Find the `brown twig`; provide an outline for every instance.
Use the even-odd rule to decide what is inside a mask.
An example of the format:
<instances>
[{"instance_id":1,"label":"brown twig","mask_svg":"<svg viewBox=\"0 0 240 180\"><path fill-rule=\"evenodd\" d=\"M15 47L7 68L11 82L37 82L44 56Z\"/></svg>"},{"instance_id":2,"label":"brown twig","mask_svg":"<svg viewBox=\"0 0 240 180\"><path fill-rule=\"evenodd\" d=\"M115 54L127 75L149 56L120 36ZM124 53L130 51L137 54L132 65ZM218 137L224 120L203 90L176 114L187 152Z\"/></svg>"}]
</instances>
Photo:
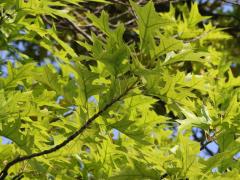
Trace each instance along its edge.
<instances>
[{"instance_id":1,"label":"brown twig","mask_svg":"<svg viewBox=\"0 0 240 180\"><path fill-rule=\"evenodd\" d=\"M73 22L66 19L76 31L83 35L84 37L90 41L92 41L92 39L90 35L86 33L83 29L80 29L82 28L78 26ZM47 22L47 23L51 25L52 24L55 22L51 22L46 16L42 16L43 20Z\"/></svg>"},{"instance_id":2,"label":"brown twig","mask_svg":"<svg viewBox=\"0 0 240 180\"><path fill-rule=\"evenodd\" d=\"M87 39L92 42L92 39L90 35L86 33L86 32L73 22L72 22L68 20L68 21L74 28L75 29Z\"/></svg>"},{"instance_id":3,"label":"brown twig","mask_svg":"<svg viewBox=\"0 0 240 180\"><path fill-rule=\"evenodd\" d=\"M117 4L125 6L129 6L129 4L125 2L129 2L128 1L122 2L124 1L114 0L110 0L113 2Z\"/></svg>"}]
</instances>

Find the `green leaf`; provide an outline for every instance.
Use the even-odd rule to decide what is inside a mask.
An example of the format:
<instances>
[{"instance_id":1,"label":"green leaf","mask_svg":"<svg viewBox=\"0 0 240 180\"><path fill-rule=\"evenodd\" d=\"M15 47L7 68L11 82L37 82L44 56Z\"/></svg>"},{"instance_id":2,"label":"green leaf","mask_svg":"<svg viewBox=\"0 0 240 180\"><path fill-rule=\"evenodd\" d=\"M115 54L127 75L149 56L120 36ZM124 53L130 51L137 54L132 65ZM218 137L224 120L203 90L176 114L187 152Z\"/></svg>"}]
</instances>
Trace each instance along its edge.
<instances>
[{"instance_id":1,"label":"green leaf","mask_svg":"<svg viewBox=\"0 0 240 180\"><path fill-rule=\"evenodd\" d=\"M162 64L163 66L173 64L173 63L189 61L205 63L210 61L208 60L209 54L205 52L197 52L197 53L190 51L185 51L187 52L183 52L179 54L177 54L170 58L165 60L163 64Z\"/></svg>"},{"instance_id":2,"label":"green leaf","mask_svg":"<svg viewBox=\"0 0 240 180\"><path fill-rule=\"evenodd\" d=\"M33 75L34 79L44 84L49 90L53 90L57 92L57 94L61 94L61 86L59 82L58 81L58 77L56 76L56 72L53 72L53 69L49 66L45 66L41 68L36 69L38 70L36 71L35 71ZM40 76L43 74L44 74L44 76Z\"/></svg>"},{"instance_id":3,"label":"green leaf","mask_svg":"<svg viewBox=\"0 0 240 180\"><path fill-rule=\"evenodd\" d=\"M160 45L156 47L156 55L155 55L156 57L169 53L169 52L183 49L183 45L182 41L174 39L175 38L167 37L165 36L160 34Z\"/></svg>"},{"instance_id":4,"label":"green leaf","mask_svg":"<svg viewBox=\"0 0 240 180\"><path fill-rule=\"evenodd\" d=\"M148 2L144 7L141 7L132 1L130 1L131 5L136 13L137 17L137 21L139 30L140 42L140 49L144 51L148 50L148 51L153 48L154 48L155 44L154 37L155 33L161 28L162 28L166 25L169 25L171 22L169 20L162 17L155 11L154 5L152 1Z\"/></svg>"},{"instance_id":5,"label":"green leaf","mask_svg":"<svg viewBox=\"0 0 240 180\"><path fill-rule=\"evenodd\" d=\"M35 64L33 63L29 63L25 65L21 65L20 67L16 68L14 68L12 64L9 62L7 66L8 66L8 77L3 81L5 81L4 86L6 88L15 88L18 84L22 84L22 80L26 79L27 77L31 76L31 74L34 68Z\"/></svg>"},{"instance_id":6,"label":"green leaf","mask_svg":"<svg viewBox=\"0 0 240 180\"><path fill-rule=\"evenodd\" d=\"M94 15L90 13L87 14L87 17L92 21L93 25L94 25L98 28L103 32L107 34L109 37L111 33L110 27L109 29L109 18L108 14L104 11L102 11L101 16L99 18Z\"/></svg>"},{"instance_id":7,"label":"green leaf","mask_svg":"<svg viewBox=\"0 0 240 180\"><path fill-rule=\"evenodd\" d=\"M198 4L196 1L192 6L189 16L186 20L187 21L189 26L192 27L196 25L200 22L202 22L202 21L207 19L211 17L207 16L202 16L199 12L198 8Z\"/></svg>"},{"instance_id":8,"label":"green leaf","mask_svg":"<svg viewBox=\"0 0 240 180\"><path fill-rule=\"evenodd\" d=\"M208 122L208 120L203 117L198 117L192 112L185 108L179 106L180 109L182 113L183 113L186 118L187 119L182 120L178 120L176 121L180 123L179 130L179 132L182 132L182 130L189 130L190 128L190 131L192 127L197 127L205 129L209 129L208 128L210 124L210 122Z\"/></svg>"}]
</instances>

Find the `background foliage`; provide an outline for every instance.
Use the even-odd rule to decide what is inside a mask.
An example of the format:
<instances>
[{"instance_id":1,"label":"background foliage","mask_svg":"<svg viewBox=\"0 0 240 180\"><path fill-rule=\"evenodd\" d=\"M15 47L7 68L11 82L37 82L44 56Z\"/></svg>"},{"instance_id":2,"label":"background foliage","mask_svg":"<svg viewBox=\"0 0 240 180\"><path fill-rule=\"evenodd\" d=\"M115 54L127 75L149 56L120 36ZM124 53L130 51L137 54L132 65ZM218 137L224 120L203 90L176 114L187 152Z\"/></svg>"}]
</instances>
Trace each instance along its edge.
<instances>
[{"instance_id":1,"label":"background foliage","mask_svg":"<svg viewBox=\"0 0 240 180\"><path fill-rule=\"evenodd\" d=\"M205 179L239 179L239 119L240 115L239 102L239 39L239 6L237 2L219 1L148 1L62 0L5 0L0 2L1 71L0 86L0 134L3 139L0 145L0 179Z\"/></svg>"}]
</instances>

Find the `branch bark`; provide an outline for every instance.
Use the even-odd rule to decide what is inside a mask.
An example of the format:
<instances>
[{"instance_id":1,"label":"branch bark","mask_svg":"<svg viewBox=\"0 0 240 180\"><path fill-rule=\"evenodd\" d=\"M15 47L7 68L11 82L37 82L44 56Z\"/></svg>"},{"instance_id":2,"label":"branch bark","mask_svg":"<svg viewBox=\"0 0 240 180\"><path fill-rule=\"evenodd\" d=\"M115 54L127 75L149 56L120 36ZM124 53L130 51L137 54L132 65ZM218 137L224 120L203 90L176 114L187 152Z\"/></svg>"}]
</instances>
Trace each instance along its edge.
<instances>
[{"instance_id":1,"label":"branch bark","mask_svg":"<svg viewBox=\"0 0 240 180\"><path fill-rule=\"evenodd\" d=\"M125 96L126 96L129 91L134 88L135 84L139 81L137 81L134 83L126 89L123 93L106 105L100 110L90 118L89 118L83 126L70 136L61 143L51 148L46 150L28 155L18 157L15 159L6 164L6 165L0 173L0 180L4 180L8 174L8 170L14 165L23 161L33 159L33 158L49 154L54 152L62 148L66 145L72 141L87 129L95 119L96 119L101 115L109 108L114 104L120 100Z\"/></svg>"}]
</instances>

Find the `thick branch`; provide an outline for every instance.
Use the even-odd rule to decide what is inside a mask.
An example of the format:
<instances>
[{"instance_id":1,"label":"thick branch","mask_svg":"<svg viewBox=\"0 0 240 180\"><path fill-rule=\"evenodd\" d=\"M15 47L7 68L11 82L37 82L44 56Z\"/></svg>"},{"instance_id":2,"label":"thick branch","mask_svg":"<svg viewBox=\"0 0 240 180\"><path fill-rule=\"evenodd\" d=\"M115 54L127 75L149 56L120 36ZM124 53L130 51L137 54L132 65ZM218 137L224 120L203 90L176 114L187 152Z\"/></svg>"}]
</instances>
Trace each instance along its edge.
<instances>
[{"instance_id":1,"label":"thick branch","mask_svg":"<svg viewBox=\"0 0 240 180\"><path fill-rule=\"evenodd\" d=\"M0 180L3 180L8 174L8 170L14 165L23 161L32 159L33 158L49 154L54 152L62 148L66 145L72 141L78 136L86 130L90 126L92 122L105 112L105 111L122 98L134 87L137 82L137 81L134 83L124 91L121 95L114 99L95 114L90 118L89 118L83 126L70 136L61 143L49 149L39 152L24 156L20 157L18 157L15 159L6 164L6 165L0 174Z\"/></svg>"}]
</instances>

